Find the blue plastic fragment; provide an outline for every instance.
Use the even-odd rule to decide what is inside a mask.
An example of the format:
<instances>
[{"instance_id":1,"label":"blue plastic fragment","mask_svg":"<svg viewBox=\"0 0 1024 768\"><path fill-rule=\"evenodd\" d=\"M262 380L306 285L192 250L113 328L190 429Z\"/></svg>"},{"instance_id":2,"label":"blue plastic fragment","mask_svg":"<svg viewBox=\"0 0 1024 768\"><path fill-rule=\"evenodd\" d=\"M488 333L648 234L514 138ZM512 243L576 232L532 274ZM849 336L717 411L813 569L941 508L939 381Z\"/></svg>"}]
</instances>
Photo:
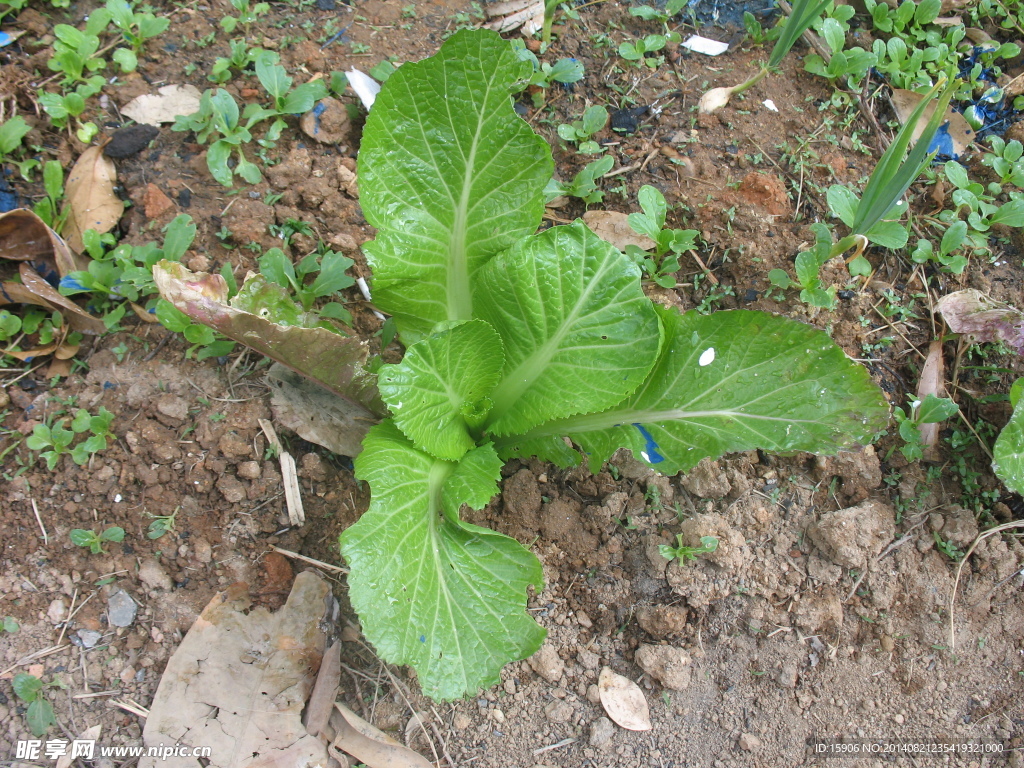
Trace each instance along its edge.
<instances>
[{"instance_id":1,"label":"blue plastic fragment","mask_svg":"<svg viewBox=\"0 0 1024 768\"><path fill-rule=\"evenodd\" d=\"M326 107L323 102L318 102L313 108L312 112L314 116L314 136L320 133L320 117L326 109Z\"/></svg>"},{"instance_id":2,"label":"blue plastic fragment","mask_svg":"<svg viewBox=\"0 0 1024 768\"><path fill-rule=\"evenodd\" d=\"M658 445L648 430L642 425L638 423L633 423L645 440L644 459L650 463L655 464L664 461L664 456L660 454Z\"/></svg>"},{"instance_id":3,"label":"blue plastic fragment","mask_svg":"<svg viewBox=\"0 0 1024 768\"><path fill-rule=\"evenodd\" d=\"M953 139L949 133L949 124L948 122L939 127L929 146L929 153L936 152L938 157L959 160L959 155L955 150Z\"/></svg>"},{"instance_id":4,"label":"blue plastic fragment","mask_svg":"<svg viewBox=\"0 0 1024 768\"><path fill-rule=\"evenodd\" d=\"M9 45L14 42L15 38L9 34L5 32L0 32L0 47L5 47Z\"/></svg>"},{"instance_id":5,"label":"blue plastic fragment","mask_svg":"<svg viewBox=\"0 0 1024 768\"><path fill-rule=\"evenodd\" d=\"M419 641L424 644L426 639L425 636L421 634L419 638Z\"/></svg>"},{"instance_id":6,"label":"blue plastic fragment","mask_svg":"<svg viewBox=\"0 0 1024 768\"><path fill-rule=\"evenodd\" d=\"M89 291L82 283L70 275L68 275L60 279L59 288L85 292L83 291Z\"/></svg>"},{"instance_id":7,"label":"blue plastic fragment","mask_svg":"<svg viewBox=\"0 0 1024 768\"><path fill-rule=\"evenodd\" d=\"M105 381L102 386L103 390L108 390L116 388L117 384L109 381Z\"/></svg>"}]
</instances>

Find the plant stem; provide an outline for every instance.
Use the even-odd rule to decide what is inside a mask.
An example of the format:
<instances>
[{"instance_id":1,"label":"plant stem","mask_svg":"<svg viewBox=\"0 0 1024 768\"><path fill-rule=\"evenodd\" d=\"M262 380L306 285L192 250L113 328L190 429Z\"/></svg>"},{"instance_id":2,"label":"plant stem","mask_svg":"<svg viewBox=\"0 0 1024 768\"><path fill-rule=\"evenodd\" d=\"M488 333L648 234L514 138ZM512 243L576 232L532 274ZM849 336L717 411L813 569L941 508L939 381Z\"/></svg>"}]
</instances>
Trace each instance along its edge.
<instances>
[{"instance_id":1,"label":"plant stem","mask_svg":"<svg viewBox=\"0 0 1024 768\"><path fill-rule=\"evenodd\" d=\"M766 65L763 65L759 72L749 79L739 85L732 87L730 96L743 92L756 84L769 74L770 70Z\"/></svg>"}]
</instances>

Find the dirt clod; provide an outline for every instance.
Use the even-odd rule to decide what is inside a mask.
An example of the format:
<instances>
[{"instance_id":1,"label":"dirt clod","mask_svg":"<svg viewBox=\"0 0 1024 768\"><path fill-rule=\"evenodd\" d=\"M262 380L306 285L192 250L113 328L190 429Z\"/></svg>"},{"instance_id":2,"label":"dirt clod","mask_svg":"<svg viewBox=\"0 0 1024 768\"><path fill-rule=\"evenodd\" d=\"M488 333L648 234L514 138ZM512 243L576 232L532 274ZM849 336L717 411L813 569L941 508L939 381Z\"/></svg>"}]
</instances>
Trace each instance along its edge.
<instances>
[{"instance_id":1,"label":"dirt clod","mask_svg":"<svg viewBox=\"0 0 1024 768\"><path fill-rule=\"evenodd\" d=\"M846 568L864 568L873 557L879 554L895 535L895 512L890 506L879 500L868 500L855 507L844 509L824 515L818 523L809 529L810 538L835 564Z\"/></svg>"},{"instance_id":2,"label":"dirt clod","mask_svg":"<svg viewBox=\"0 0 1024 768\"><path fill-rule=\"evenodd\" d=\"M640 646L636 653L635 659L637 664L649 675L668 689L679 691L686 689L690 685L691 671L691 659L688 653L682 649L671 646L646 644Z\"/></svg>"}]
</instances>

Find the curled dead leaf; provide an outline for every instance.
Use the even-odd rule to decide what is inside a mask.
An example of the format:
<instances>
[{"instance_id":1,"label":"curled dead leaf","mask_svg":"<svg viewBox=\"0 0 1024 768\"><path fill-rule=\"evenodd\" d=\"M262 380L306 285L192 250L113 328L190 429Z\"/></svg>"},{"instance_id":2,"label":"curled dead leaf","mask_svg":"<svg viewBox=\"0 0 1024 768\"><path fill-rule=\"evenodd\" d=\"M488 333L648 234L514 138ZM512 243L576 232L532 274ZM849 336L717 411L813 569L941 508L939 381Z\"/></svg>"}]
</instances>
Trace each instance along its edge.
<instances>
[{"instance_id":1,"label":"curled dead leaf","mask_svg":"<svg viewBox=\"0 0 1024 768\"><path fill-rule=\"evenodd\" d=\"M952 331L966 335L973 342L987 342L1002 341L1015 348L1018 354L1024 354L1024 313L1011 305L998 301L975 289L969 289L952 293L941 298L935 305L935 311L941 315Z\"/></svg>"},{"instance_id":2,"label":"curled dead leaf","mask_svg":"<svg viewBox=\"0 0 1024 768\"><path fill-rule=\"evenodd\" d=\"M82 234L91 228L101 234L108 232L118 223L123 212L124 205L114 192L114 184L116 180L116 169L112 160L104 155L100 146L93 146L83 152L69 174L65 188L65 199L66 222L63 232L70 247L79 254L83 251Z\"/></svg>"},{"instance_id":3,"label":"curled dead leaf","mask_svg":"<svg viewBox=\"0 0 1024 768\"><path fill-rule=\"evenodd\" d=\"M156 126L166 123L173 123L178 115L186 116L191 115L200 110L201 91L192 85L171 84L161 87L156 94L144 94L133 99L121 108L121 113L139 123Z\"/></svg>"},{"instance_id":4,"label":"curled dead leaf","mask_svg":"<svg viewBox=\"0 0 1024 768\"><path fill-rule=\"evenodd\" d=\"M521 28L524 35L531 36L543 27L545 4L543 0L507 0L503 2L494 2L487 4L486 12L489 19L487 26L491 29L500 32L508 32Z\"/></svg>"},{"instance_id":5,"label":"curled dead leaf","mask_svg":"<svg viewBox=\"0 0 1024 768\"><path fill-rule=\"evenodd\" d=\"M620 726L629 730L644 731L652 729L648 704L639 686L631 680L614 672L608 667L604 667L599 675L598 688L602 705L611 720Z\"/></svg>"},{"instance_id":6,"label":"curled dead leaf","mask_svg":"<svg viewBox=\"0 0 1024 768\"><path fill-rule=\"evenodd\" d=\"M923 401L929 394L938 397L945 397L944 374L944 364L941 341L932 341L929 346L929 350L919 378L917 393L917 399ZM918 426L921 437L925 461L935 461L940 458L937 447L939 434L940 423L925 423Z\"/></svg>"},{"instance_id":7,"label":"curled dead leaf","mask_svg":"<svg viewBox=\"0 0 1024 768\"><path fill-rule=\"evenodd\" d=\"M337 733L333 747L353 756L370 768L431 768L433 764L417 753L393 739L364 720L340 703L335 703L335 711L330 721Z\"/></svg>"},{"instance_id":8,"label":"curled dead leaf","mask_svg":"<svg viewBox=\"0 0 1024 768\"><path fill-rule=\"evenodd\" d=\"M36 214L29 209L16 209L0 215L0 259L31 262L33 267L45 277L59 279L72 272L87 269L87 260L73 253L65 241Z\"/></svg>"},{"instance_id":9,"label":"curled dead leaf","mask_svg":"<svg viewBox=\"0 0 1024 768\"><path fill-rule=\"evenodd\" d=\"M101 320L87 313L68 298L60 294L29 265L23 262L18 268L22 283L6 282L0 285L0 306L12 304L30 304L61 312L71 329L91 335L101 335L106 332L106 328Z\"/></svg>"}]
</instances>

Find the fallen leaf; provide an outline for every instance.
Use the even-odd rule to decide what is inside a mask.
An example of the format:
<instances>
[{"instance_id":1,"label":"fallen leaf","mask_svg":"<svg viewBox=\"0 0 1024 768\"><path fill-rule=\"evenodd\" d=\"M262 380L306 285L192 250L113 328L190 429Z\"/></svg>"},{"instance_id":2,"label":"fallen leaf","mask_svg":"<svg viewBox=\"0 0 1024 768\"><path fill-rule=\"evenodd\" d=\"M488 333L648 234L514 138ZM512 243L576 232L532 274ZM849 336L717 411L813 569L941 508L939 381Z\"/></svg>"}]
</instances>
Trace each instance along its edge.
<instances>
[{"instance_id":1,"label":"fallen leaf","mask_svg":"<svg viewBox=\"0 0 1024 768\"><path fill-rule=\"evenodd\" d=\"M626 245L634 245L645 251L654 248L657 243L645 236L637 233L628 225L628 214L614 211L591 210L584 213L582 218L589 228L602 239L624 252Z\"/></svg>"},{"instance_id":2,"label":"fallen leaf","mask_svg":"<svg viewBox=\"0 0 1024 768\"><path fill-rule=\"evenodd\" d=\"M493 2L486 5L486 12L489 20L487 27L499 32L508 32L521 28L523 35L528 36L532 35L543 28L545 4L543 0L508 0L504 2Z\"/></svg>"},{"instance_id":3,"label":"fallen leaf","mask_svg":"<svg viewBox=\"0 0 1024 768\"><path fill-rule=\"evenodd\" d=\"M34 212L26 209L16 209L0 215L0 258L19 261L30 261L35 269L45 277L57 280L74 271L81 271L87 268L88 260L72 252L65 241Z\"/></svg>"},{"instance_id":4,"label":"fallen leaf","mask_svg":"<svg viewBox=\"0 0 1024 768\"><path fill-rule=\"evenodd\" d=\"M917 399L923 401L927 395L932 395L939 397L945 397L944 377L944 364L941 341L932 341L929 346L929 350L920 374L917 391ZM941 423L922 423L918 427L924 449L924 459L928 461L936 461L940 459L938 448L939 430Z\"/></svg>"},{"instance_id":5,"label":"fallen leaf","mask_svg":"<svg viewBox=\"0 0 1024 768\"><path fill-rule=\"evenodd\" d=\"M947 324L954 332L963 334L974 343L1002 341L1014 348L1018 354L1024 354L1024 313L1010 305L996 300L975 289L969 289L948 294L940 299L935 306L935 311L941 314Z\"/></svg>"},{"instance_id":6,"label":"fallen leaf","mask_svg":"<svg viewBox=\"0 0 1024 768\"><path fill-rule=\"evenodd\" d=\"M309 699L303 719L303 724L310 735L319 737L327 728L339 691L341 676L341 641L335 640L328 648L322 661L315 685Z\"/></svg>"},{"instance_id":7,"label":"fallen leaf","mask_svg":"<svg viewBox=\"0 0 1024 768\"><path fill-rule=\"evenodd\" d=\"M139 123L155 126L175 122L177 116L189 116L200 110L201 91L192 85L171 84L160 88L157 94L144 94L133 99L121 108L121 113Z\"/></svg>"},{"instance_id":8,"label":"fallen leaf","mask_svg":"<svg viewBox=\"0 0 1024 768\"><path fill-rule=\"evenodd\" d=\"M432 768L433 764L417 753L388 736L365 721L343 705L336 703L331 722L337 734L332 746L353 756L370 768Z\"/></svg>"},{"instance_id":9,"label":"fallen leaf","mask_svg":"<svg viewBox=\"0 0 1024 768\"><path fill-rule=\"evenodd\" d=\"M101 320L87 313L68 298L60 294L30 266L25 262L18 267L22 283L6 282L0 285L0 306L11 304L30 304L62 312L71 329L91 335L101 335L106 332L106 328Z\"/></svg>"},{"instance_id":10,"label":"fallen leaf","mask_svg":"<svg viewBox=\"0 0 1024 768\"><path fill-rule=\"evenodd\" d=\"M143 731L144 745L179 744L211 748L210 762L219 768L326 765L327 744L307 732L300 718L322 658L327 639L320 624L332 618L330 586L311 570L297 576L285 607L272 614L262 607L251 608L246 586L240 583L215 596L197 619L165 668ZM173 757L163 760L148 756L141 759L138 768L174 768L199 765L194 758Z\"/></svg>"},{"instance_id":11,"label":"fallen leaf","mask_svg":"<svg viewBox=\"0 0 1024 768\"><path fill-rule=\"evenodd\" d=\"M648 705L642 691L636 683L614 672L608 667L603 667L599 677L598 686L601 702L610 719L620 726L629 730L644 731L652 729Z\"/></svg>"},{"instance_id":12,"label":"fallen leaf","mask_svg":"<svg viewBox=\"0 0 1024 768\"><path fill-rule=\"evenodd\" d=\"M68 245L78 254L84 250L82 235L89 228L101 234L108 232L117 224L124 210L124 205L114 192L114 183L116 179L116 169L112 160L103 155L101 146L91 146L83 152L69 174L65 187L65 210L67 214L64 232Z\"/></svg>"},{"instance_id":13,"label":"fallen leaf","mask_svg":"<svg viewBox=\"0 0 1024 768\"><path fill-rule=\"evenodd\" d=\"M351 402L333 393L279 364L274 364L267 373L267 380L272 392L271 405L275 420L279 425L294 432L304 439L322 446L339 455L354 457L360 453L362 441L375 419L368 419L364 408L354 407Z\"/></svg>"},{"instance_id":14,"label":"fallen leaf","mask_svg":"<svg viewBox=\"0 0 1024 768\"><path fill-rule=\"evenodd\" d=\"M962 115L950 108L946 110L945 120L938 130L930 146L930 150L937 151L942 155L955 158L959 157L974 140L976 134L974 130ZM906 123L913 111L922 99L923 95L904 89L893 89L891 99L893 107L901 123ZM931 102L925 109L912 134L912 145L919 139L935 110L935 102Z\"/></svg>"}]
</instances>

